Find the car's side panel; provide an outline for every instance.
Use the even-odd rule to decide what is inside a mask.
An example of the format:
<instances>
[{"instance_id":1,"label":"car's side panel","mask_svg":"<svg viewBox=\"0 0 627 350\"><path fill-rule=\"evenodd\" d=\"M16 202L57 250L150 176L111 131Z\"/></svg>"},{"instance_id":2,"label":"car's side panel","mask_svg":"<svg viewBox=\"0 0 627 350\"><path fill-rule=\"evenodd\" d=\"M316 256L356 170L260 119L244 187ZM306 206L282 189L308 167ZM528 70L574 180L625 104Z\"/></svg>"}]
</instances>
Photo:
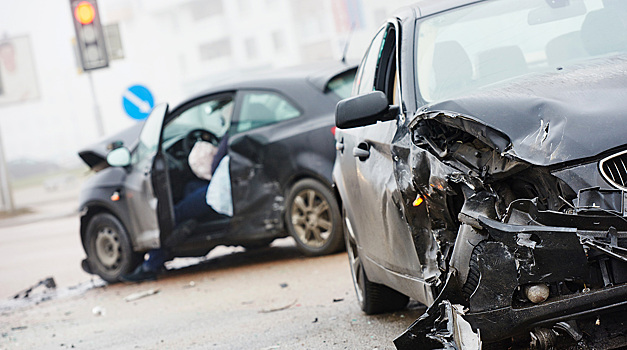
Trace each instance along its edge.
<instances>
[{"instance_id":1,"label":"car's side panel","mask_svg":"<svg viewBox=\"0 0 627 350\"><path fill-rule=\"evenodd\" d=\"M333 117L324 111L332 110L335 99L322 94L312 86L306 85L296 86L292 85L275 91L299 108L302 113L300 117L253 129L231 136L229 143L229 154L231 158L230 170L234 203L234 217L231 223L231 235L266 236L270 233L282 235L284 231L283 221L285 194L294 179L300 177L314 177L330 185L332 166L334 160L333 137L332 131ZM238 121L241 101L238 97L234 120Z\"/></svg>"}]
</instances>

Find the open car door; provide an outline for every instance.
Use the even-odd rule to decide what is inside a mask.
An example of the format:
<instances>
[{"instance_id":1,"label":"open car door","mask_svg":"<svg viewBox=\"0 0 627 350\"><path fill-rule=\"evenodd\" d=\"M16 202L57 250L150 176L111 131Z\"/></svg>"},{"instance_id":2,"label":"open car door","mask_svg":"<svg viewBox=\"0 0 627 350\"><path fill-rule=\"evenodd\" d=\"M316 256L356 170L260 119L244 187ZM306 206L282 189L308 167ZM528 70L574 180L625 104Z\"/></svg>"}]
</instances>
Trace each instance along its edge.
<instances>
[{"instance_id":1,"label":"open car door","mask_svg":"<svg viewBox=\"0 0 627 350\"><path fill-rule=\"evenodd\" d=\"M153 108L140 134L138 144L132 155L131 161L132 167L126 179L126 187L133 228L136 233L136 248L142 250L161 247L160 245L171 233L173 225L173 209L167 164L162 147L163 139L163 127L168 111L168 104L161 104Z\"/></svg>"}]
</instances>

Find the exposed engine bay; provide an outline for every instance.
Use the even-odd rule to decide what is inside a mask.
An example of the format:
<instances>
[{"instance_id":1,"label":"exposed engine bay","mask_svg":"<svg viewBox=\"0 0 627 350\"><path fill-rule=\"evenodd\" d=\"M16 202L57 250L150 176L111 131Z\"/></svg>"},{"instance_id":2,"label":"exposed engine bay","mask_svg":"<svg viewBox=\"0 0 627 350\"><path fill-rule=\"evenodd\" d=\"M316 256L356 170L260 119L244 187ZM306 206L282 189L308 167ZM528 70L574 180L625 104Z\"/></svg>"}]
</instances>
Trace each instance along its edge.
<instances>
[{"instance_id":1,"label":"exposed engine bay","mask_svg":"<svg viewBox=\"0 0 627 350\"><path fill-rule=\"evenodd\" d=\"M597 158L554 165L536 164L518 157L510 139L503 133L464 115L443 111L424 112L409 125L412 145L408 150L394 149L396 178L405 202L404 213L412 227L415 246L421 261L435 260L439 266L423 267L425 275L431 277L436 300L426 313L394 341L398 349L422 348L437 349L477 349L486 344L496 344L496 348L520 347L537 349L566 348L613 348L611 340L606 347L595 344L594 329L606 324L607 313L627 306L627 194L624 187L627 176L627 159L622 160L622 153L613 152L601 161ZM540 125L534 137L540 153L543 143L550 139L550 126L548 122ZM616 341L627 341L627 335L619 323ZM433 242L425 242L424 230L431 231ZM427 210L428 223L418 213ZM560 147L552 144L552 152Z\"/></svg>"}]
</instances>

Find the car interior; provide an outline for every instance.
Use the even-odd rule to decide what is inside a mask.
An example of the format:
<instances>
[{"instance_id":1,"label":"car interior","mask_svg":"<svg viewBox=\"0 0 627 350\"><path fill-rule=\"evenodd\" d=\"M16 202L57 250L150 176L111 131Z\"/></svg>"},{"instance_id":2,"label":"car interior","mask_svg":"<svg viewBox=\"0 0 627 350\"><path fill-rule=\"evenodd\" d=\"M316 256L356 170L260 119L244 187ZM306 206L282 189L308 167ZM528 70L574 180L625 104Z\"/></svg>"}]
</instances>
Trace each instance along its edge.
<instances>
[{"instance_id":1,"label":"car interior","mask_svg":"<svg viewBox=\"0 0 627 350\"><path fill-rule=\"evenodd\" d=\"M233 110L233 99L231 95L206 101L187 109L167 123L163 132L163 149L168 161L169 175L171 186L173 203L180 201L185 195L185 189L191 182L207 181L196 177L189 166L188 158L191 151L196 142L201 141L209 142L217 147L230 127Z\"/></svg>"}]
</instances>

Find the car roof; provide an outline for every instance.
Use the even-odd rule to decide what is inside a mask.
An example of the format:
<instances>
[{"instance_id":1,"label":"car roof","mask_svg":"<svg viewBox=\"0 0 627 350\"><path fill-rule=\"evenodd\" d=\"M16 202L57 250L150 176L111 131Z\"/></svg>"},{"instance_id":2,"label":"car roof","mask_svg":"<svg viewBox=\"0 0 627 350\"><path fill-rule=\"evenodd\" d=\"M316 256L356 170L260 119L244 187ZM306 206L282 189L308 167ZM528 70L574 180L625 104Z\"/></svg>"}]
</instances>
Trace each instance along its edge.
<instances>
[{"instance_id":1,"label":"car roof","mask_svg":"<svg viewBox=\"0 0 627 350\"><path fill-rule=\"evenodd\" d=\"M253 74L241 74L213 86L189 98L171 110L175 109L189 101L209 95L225 91L231 91L244 88L274 88L278 85L283 85L287 83L303 84L305 81L321 92L325 92L329 81L333 78L343 73L357 68L357 64L351 62L337 61L328 61L275 69Z\"/></svg>"},{"instance_id":2,"label":"car roof","mask_svg":"<svg viewBox=\"0 0 627 350\"><path fill-rule=\"evenodd\" d=\"M415 16L419 18L431 15L440 12L454 8L474 3L480 2L486 0L420 0L413 4L403 8L399 10L395 13L397 17L402 18L407 16L407 11L415 11Z\"/></svg>"}]
</instances>

